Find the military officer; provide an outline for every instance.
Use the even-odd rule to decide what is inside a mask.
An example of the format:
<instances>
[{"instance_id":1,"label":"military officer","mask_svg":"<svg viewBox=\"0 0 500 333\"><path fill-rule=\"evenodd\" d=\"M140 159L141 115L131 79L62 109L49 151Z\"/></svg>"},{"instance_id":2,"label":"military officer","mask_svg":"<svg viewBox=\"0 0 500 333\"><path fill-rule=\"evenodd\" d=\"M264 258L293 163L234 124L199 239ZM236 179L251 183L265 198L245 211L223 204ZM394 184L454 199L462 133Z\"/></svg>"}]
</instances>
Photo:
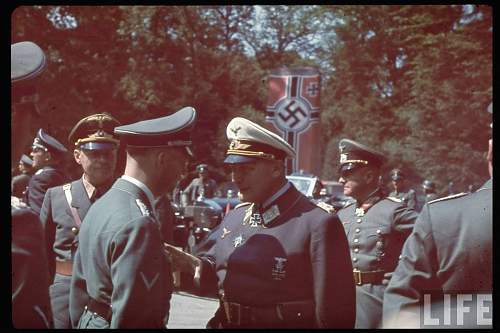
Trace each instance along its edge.
<instances>
[{"instance_id":1,"label":"military officer","mask_svg":"<svg viewBox=\"0 0 500 333\"><path fill-rule=\"evenodd\" d=\"M43 232L37 215L24 203L17 197L11 196L11 260L12 313L12 325L16 328L49 328L53 327L48 291L49 281L45 248L43 244ZM31 124L31 118L36 111L36 102L38 98L36 87L36 78L46 67L45 57L44 53L39 46L32 42L25 41L11 45L11 56L12 130L12 147L11 154L12 160L17 160L22 153L22 149L26 144L27 133Z\"/></svg>"},{"instance_id":2,"label":"military officer","mask_svg":"<svg viewBox=\"0 0 500 333\"><path fill-rule=\"evenodd\" d=\"M225 161L232 169L233 180L239 188L243 202L230 211L204 244L203 253L198 257L191 256L167 245L175 266L191 272L202 290L216 281L221 305L206 327L213 328L353 328L355 315L355 298L352 268L348 255L348 245L338 217L331 213L330 207L323 203L320 208L299 192L285 177L284 159L295 157L295 151L284 139L245 118L237 117L230 121L226 131L230 144Z\"/></svg>"},{"instance_id":3,"label":"military officer","mask_svg":"<svg viewBox=\"0 0 500 333\"><path fill-rule=\"evenodd\" d=\"M190 133L196 117L195 109L186 107L173 114L165 117L138 122L133 124L116 127L113 132L120 136L122 143L126 145L127 159L124 173L103 196L91 206L81 225L79 235L79 245L75 256L70 291L70 317L74 328L165 328L168 319L170 298L172 291L172 274L170 265L163 251L160 227L153 210L155 197L172 190L179 176L190 156Z\"/></svg>"},{"instance_id":4,"label":"military officer","mask_svg":"<svg viewBox=\"0 0 500 333\"><path fill-rule=\"evenodd\" d=\"M33 142L31 155L33 158L33 168L37 170L31 178L28 187L26 195L27 204L39 215L46 191L50 188L56 186L61 185L67 181L67 177L59 166L62 156L67 150L58 140L46 133L43 129L39 129Z\"/></svg>"},{"instance_id":5,"label":"military officer","mask_svg":"<svg viewBox=\"0 0 500 333\"><path fill-rule=\"evenodd\" d=\"M339 143L340 155L339 182L344 185L344 195L352 197L356 200L338 211L339 217L343 224L348 239L353 268L353 273L356 284L356 328L376 328L381 326L383 293L385 289L384 276L388 278L395 267L403 244L406 238L410 233L417 215L415 211L407 207L401 200L389 197L384 197L380 192L378 184L380 169L386 159L384 155L364 145L349 139L342 139Z\"/></svg>"},{"instance_id":6,"label":"military officer","mask_svg":"<svg viewBox=\"0 0 500 333\"><path fill-rule=\"evenodd\" d=\"M435 183L430 180L426 179L422 184L423 192L424 190L425 199L425 203L427 203L438 198L438 197L435 190Z\"/></svg>"},{"instance_id":7,"label":"military officer","mask_svg":"<svg viewBox=\"0 0 500 333\"><path fill-rule=\"evenodd\" d=\"M11 194L21 199L25 198L25 193L31 177L32 163L34 162L26 155L24 153L19 161L18 167L20 174L13 177L11 183Z\"/></svg>"},{"instance_id":8,"label":"military officer","mask_svg":"<svg viewBox=\"0 0 500 333\"><path fill-rule=\"evenodd\" d=\"M77 236L80 225L92 203L109 189L112 183L117 159L117 149L119 141L113 134L114 127L119 125L119 121L107 114L95 114L84 118L77 123L70 132L68 139L70 143L74 148L73 154L77 164L81 165L84 173L80 179L63 185L50 188L46 193L41 210L40 217L45 233L45 238L49 263L49 270L52 283L50 289L51 305L54 312L54 328L71 328L69 316L69 291L72 272L73 258L78 243Z\"/></svg>"},{"instance_id":9,"label":"military officer","mask_svg":"<svg viewBox=\"0 0 500 333\"><path fill-rule=\"evenodd\" d=\"M420 328L419 313L425 294L433 295L434 311L443 310L439 304L443 304L443 294L489 294L491 299L493 278L492 263L492 179L491 177L480 189L473 193L462 193L434 200L425 205L415 224L413 232L404 244L401 257L391 280L386 290L384 301L384 327L391 328L401 327ZM492 142L490 138L488 153L488 171L492 177ZM450 321L447 327L441 317L441 328L466 328ZM476 321L464 320L464 324L471 328L479 328ZM482 306L488 312L486 303Z\"/></svg>"},{"instance_id":10,"label":"military officer","mask_svg":"<svg viewBox=\"0 0 500 333\"><path fill-rule=\"evenodd\" d=\"M184 189L183 193L188 196L190 202L194 202L201 197L202 198L212 198L217 186L216 181L209 177L208 172L208 166L205 164L201 164L196 167L196 171L198 172L198 178L194 178L188 186Z\"/></svg>"},{"instance_id":11,"label":"military officer","mask_svg":"<svg viewBox=\"0 0 500 333\"><path fill-rule=\"evenodd\" d=\"M393 191L388 196L396 198L403 200L409 208L415 209L417 204L416 194L415 190L407 187L405 176L401 170L396 168L392 170L390 174L392 187L393 187Z\"/></svg>"}]
</instances>

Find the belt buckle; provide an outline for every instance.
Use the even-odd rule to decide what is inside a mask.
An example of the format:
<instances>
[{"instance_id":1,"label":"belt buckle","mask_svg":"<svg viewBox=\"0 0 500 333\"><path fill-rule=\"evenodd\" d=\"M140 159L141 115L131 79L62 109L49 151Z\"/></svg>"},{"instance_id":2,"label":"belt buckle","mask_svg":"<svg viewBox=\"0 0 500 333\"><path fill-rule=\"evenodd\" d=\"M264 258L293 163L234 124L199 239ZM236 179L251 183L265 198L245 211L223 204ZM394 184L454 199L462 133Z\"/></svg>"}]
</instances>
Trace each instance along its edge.
<instances>
[{"instance_id":1,"label":"belt buckle","mask_svg":"<svg viewBox=\"0 0 500 333\"><path fill-rule=\"evenodd\" d=\"M355 282L358 285L362 285L362 278L361 271L358 269L353 269L354 276Z\"/></svg>"}]
</instances>

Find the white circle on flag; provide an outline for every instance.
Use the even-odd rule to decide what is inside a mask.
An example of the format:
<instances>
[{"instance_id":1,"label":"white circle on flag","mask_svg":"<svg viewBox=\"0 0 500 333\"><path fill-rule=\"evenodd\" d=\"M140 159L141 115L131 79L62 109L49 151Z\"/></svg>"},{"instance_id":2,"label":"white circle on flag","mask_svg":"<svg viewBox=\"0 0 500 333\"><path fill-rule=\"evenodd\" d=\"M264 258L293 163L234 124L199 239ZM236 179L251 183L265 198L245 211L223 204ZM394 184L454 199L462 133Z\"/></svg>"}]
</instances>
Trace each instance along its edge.
<instances>
[{"instance_id":1,"label":"white circle on flag","mask_svg":"<svg viewBox=\"0 0 500 333\"><path fill-rule=\"evenodd\" d=\"M289 98L282 101L277 105L276 112L275 120L276 124L281 131L286 131L299 132L304 130L308 125L310 121L310 116L311 112L309 107L306 103L299 99L295 98Z\"/></svg>"}]
</instances>

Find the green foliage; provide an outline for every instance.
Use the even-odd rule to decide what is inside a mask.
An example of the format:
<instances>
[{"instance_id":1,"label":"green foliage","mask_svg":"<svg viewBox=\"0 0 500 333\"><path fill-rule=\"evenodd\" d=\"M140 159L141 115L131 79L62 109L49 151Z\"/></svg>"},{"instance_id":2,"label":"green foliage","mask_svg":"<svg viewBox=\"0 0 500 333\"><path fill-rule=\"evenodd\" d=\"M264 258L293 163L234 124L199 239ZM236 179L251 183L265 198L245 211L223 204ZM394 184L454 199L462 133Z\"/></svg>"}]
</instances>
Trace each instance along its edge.
<instances>
[{"instance_id":1,"label":"green foliage","mask_svg":"<svg viewBox=\"0 0 500 333\"><path fill-rule=\"evenodd\" d=\"M420 183L423 178L432 178L441 188L452 180L458 189L466 189L470 183L477 187L488 176L484 155L487 147L489 115L484 111L492 97L492 34L491 7L474 5L390 6L381 5L289 6L229 6L20 6L12 14L12 41L32 40L41 45L48 55L48 69L41 78L39 107L43 114L36 127L44 127L63 142L74 124L84 116L98 112L110 112L124 124L169 114L188 104L197 109L199 117L194 133L196 163L205 162L221 169L226 147L225 126L234 116L243 116L263 125L267 89L266 78L270 70L283 66L292 67L314 66L322 70L321 132L322 138L322 179L335 179L338 162L337 142L343 137L355 139L386 152L390 162L385 170L394 166L403 167L414 183Z\"/></svg>"}]
</instances>

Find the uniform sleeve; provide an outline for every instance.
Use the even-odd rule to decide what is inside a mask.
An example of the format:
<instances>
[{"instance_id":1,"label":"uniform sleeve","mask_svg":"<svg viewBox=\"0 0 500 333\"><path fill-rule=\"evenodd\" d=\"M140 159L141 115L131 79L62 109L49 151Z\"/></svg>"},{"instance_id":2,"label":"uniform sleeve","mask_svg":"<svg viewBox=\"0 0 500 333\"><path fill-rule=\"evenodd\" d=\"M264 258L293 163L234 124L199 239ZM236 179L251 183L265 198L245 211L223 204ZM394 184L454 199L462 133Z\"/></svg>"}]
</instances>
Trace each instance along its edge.
<instances>
[{"instance_id":1,"label":"uniform sleeve","mask_svg":"<svg viewBox=\"0 0 500 333\"><path fill-rule=\"evenodd\" d=\"M199 286L198 291L202 294L217 292L217 277L216 272L215 249L217 238L221 236L219 232L221 224L219 224L195 249L195 255L202 261L201 266L200 273Z\"/></svg>"},{"instance_id":2,"label":"uniform sleeve","mask_svg":"<svg viewBox=\"0 0 500 333\"><path fill-rule=\"evenodd\" d=\"M164 255L158 226L152 218L144 217L129 222L114 236L109 249L111 278L113 286L111 301L113 311L110 328L158 328L165 327L169 309L169 304L172 291L172 280L170 267Z\"/></svg>"},{"instance_id":3,"label":"uniform sleeve","mask_svg":"<svg viewBox=\"0 0 500 333\"><path fill-rule=\"evenodd\" d=\"M416 209L417 205L417 201L416 194L415 190L411 189L410 189L408 193L408 199L407 206L412 209Z\"/></svg>"},{"instance_id":4,"label":"uniform sleeve","mask_svg":"<svg viewBox=\"0 0 500 333\"><path fill-rule=\"evenodd\" d=\"M73 273L71 278L71 282L69 300L69 307L70 319L72 328L77 329L79 320L83 313L84 307L88 304L89 300L87 292L87 285L86 281L83 277L83 272L80 254L80 252L77 247L74 259L73 268Z\"/></svg>"},{"instance_id":5,"label":"uniform sleeve","mask_svg":"<svg viewBox=\"0 0 500 333\"><path fill-rule=\"evenodd\" d=\"M44 197L42 207L40 213L40 219L44 233L47 258L48 264L49 278L49 282L52 283L54 279L55 271L55 253L53 250L53 246L55 239L55 225L52 218L52 194L53 192L49 189Z\"/></svg>"},{"instance_id":6,"label":"uniform sleeve","mask_svg":"<svg viewBox=\"0 0 500 333\"><path fill-rule=\"evenodd\" d=\"M316 305L316 321L319 328L354 328L355 316L355 288L348 244L344 230L340 221L336 215L332 215L328 220L318 224L312 231L310 249L310 253L312 269L313 279L314 300Z\"/></svg>"},{"instance_id":7,"label":"uniform sleeve","mask_svg":"<svg viewBox=\"0 0 500 333\"><path fill-rule=\"evenodd\" d=\"M49 171L45 171L40 174L33 176L29 184L28 197L28 205L34 210L37 215L39 215L43 202L46 191L51 187L55 186L60 185L61 181L59 181L61 177L57 172Z\"/></svg>"},{"instance_id":8,"label":"uniform sleeve","mask_svg":"<svg viewBox=\"0 0 500 333\"><path fill-rule=\"evenodd\" d=\"M419 325L419 313L417 312L422 290L434 290L436 287L436 278L434 273L436 265L436 251L432 234L429 210L429 206L425 205L415 225L412 233L408 238L403 246L401 258L385 292L383 304L383 316L384 328L388 328L403 324L405 326Z\"/></svg>"},{"instance_id":9,"label":"uniform sleeve","mask_svg":"<svg viewBox=\"0 0 500 333\"><path fill-rule=\"evenodd\" d=\"M401 233L401 237L406 239L412 231L413 227L418 216L418 212L411 208L407 207L407 205L401 204L394 210L393 221L393 227L397 232Z\"/></svg>"},{"instance_id":10,"label":"uniform sleeve","mask_svg":"<svg viewBox=\"0 0 500 333\"><path fill-rule=\"evenodd\" d=\"M14 327L19 328L52 328L53 324L48 291L49 286L45 248L43 242L43 233L37 216L28 208L17 210L12 212L12 241L11 245L12 259L12 322Z\"/></svg>"}]
</instances>

